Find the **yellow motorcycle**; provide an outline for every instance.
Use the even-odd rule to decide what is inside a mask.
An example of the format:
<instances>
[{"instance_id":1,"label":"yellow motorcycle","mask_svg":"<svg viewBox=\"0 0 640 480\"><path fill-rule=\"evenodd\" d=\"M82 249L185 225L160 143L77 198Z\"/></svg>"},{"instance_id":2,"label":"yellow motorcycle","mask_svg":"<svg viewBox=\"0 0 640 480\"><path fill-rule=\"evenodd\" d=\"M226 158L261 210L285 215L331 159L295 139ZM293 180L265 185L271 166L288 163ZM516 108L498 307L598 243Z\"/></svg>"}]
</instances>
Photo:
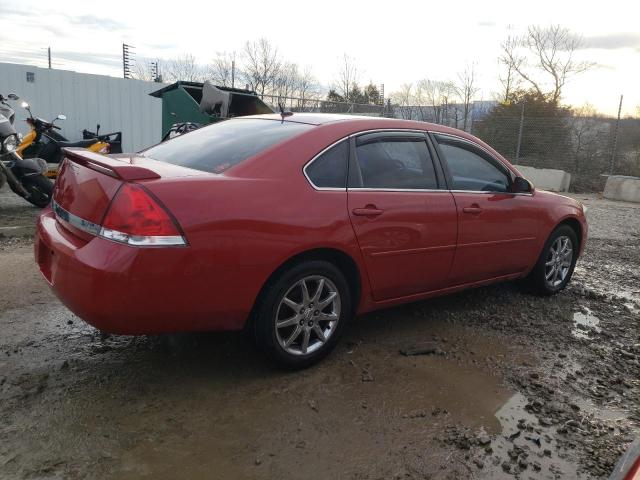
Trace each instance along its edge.
<instances>
[{"instance_id":1,"label":"yellow motorcycle","mask_svg":"<svg viewBox=\"0 0 640 480\"><path fill-rule=\"evenodd\" d=\"M106 154L115 153L122 153L121 143L122 133L116 132L100 135L99 131L100 125L98 125L95 133L87 130L83 130L83 141L71 142L56 131L61 129L54 123L59 120L66 120L66 115L59 115L50 122L33 116L28 102L23 102L21 106L28 111L29 116L26 120L31 129L22 139L15 152L23 158L41 158L46 161L48 167L45 175L49 178L57 178L58 168L63 156L62 148L71 147L82 147L96 153Z\"/></svg>"}]
</instances>

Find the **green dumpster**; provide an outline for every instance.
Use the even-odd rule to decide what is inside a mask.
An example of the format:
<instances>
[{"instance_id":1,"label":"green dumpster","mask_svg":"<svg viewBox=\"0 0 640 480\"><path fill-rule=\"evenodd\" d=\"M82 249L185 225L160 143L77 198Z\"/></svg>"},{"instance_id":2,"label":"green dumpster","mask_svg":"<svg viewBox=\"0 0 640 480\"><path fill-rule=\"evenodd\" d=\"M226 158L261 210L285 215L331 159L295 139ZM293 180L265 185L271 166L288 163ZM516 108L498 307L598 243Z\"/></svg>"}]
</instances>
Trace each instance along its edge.
<instances>
[{"instance_id":1,"label":"green dumpster","mask_svg":"<svg viewBox=\"0 0 640 480\"><path fill-rule=\"evenodd\" d=\"M209 82L204 83L183 81L179 81L151 93L149 95L162 99L162 132L163 136L175 123L188 122L203 124L213 123L227 118L246 115L274 113L272 109L259 98L255 92L248 90L226 87L216 86Z\"/></svg>"}]
</instances>

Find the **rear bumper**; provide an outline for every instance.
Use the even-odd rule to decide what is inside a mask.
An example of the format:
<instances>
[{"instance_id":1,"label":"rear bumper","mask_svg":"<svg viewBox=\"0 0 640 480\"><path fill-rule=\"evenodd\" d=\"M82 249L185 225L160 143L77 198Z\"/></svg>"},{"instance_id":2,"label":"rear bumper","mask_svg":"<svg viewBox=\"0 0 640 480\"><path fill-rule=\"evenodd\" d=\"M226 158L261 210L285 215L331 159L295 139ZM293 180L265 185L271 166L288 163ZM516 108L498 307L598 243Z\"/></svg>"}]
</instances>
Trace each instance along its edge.
<instances>
[{"instance_id":1,"label":"rear bumper","mask_svg":"<svg viewBox=\"0 0 640 480\"><path fill-rule=\"evenodd\" d=\"M74 236L58 223L53 212L49 209L38 218L35 245L35 258L43 275L58 298L73 312L88 323L103 331L121 334L148 334L183 331L236 330L243 327L251 307L243 295L230 299L223 285L224 276L216 276L201 259L196 257L189 247L141 248L128 246L97 237L87 240Z\"/></svg>"}]
</instances>

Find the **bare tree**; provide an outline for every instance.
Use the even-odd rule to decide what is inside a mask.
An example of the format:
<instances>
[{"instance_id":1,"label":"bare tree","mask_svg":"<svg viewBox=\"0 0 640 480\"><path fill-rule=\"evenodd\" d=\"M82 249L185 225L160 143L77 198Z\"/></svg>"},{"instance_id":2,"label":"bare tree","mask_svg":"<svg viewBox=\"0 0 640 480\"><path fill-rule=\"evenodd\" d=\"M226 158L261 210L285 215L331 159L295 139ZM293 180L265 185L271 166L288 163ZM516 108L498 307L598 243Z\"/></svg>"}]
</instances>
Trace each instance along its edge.
<instances>
[{"instance_id":1,"label":"bare tree","mask_svg":"<svg viewBox=\"0 0 640 480\"><path fill-rule=\"evenodd\" d=\"M236 63L237 55L235 51L230 53L226 52L217 53L208 69L208 75L215 84L220 86L233 87L235 86L235 82L238 78L236 67Z\"/></svg>"},{"instance_id":2,"label":"bare tree","mask_svg":"<svg viewBox=\"0 0 640 480\"><path fill-rule=\"evenodd\" d=\"M584 44L582 37L574 34L568 29L557 25L548 27L530 26L526 34L521 37L510 37L502 43L502 54L499 60L508 67L508 73L514 72L539 95L555 102L559 101L564 86L570 78L589 69L593 64L589 62L583 62L575 60L574 55Z\"/></svg>"},{"instance_id":3,"label":"bare tree","mask_svg":"<svg viewBox=\"0 0 640 480\"><path fill-rule=\"evenodd\" d=\"M336 81L335 89L340 96L346 101L351 100L352 92L357 85L359 75L357 66L355 62L354 58L344 53L342 59L341 59Z\"/></svg>"},{"instance_id":4,"label":"bare tree","mask_svg":"<svg viewBox=\"0 0 640 480\"><path fill-rule=\"evenodd\" d=\"M506 103L510 101L512 94L520 89L522 82L521 77L516 73L512 64L500 61L500 63L504 63L506 70L505 74L499 76L499 81L502 87L501 91L497 95L497 99L499 102Z\"/></svg>"},{"instance_id":5,"label":"bare tree","mask_svg":"<svg viewBox=\"0 0 640 480\"><path fill-rule=\"evenodd\" d=\"M279 97L285 98L294 96L296 92L300 76L298 70L298 65L294 63L284 62L279 69L273 80L273 85L272 87L273 93Z\"/></svg>"},{"instance_id":6,"label":"bare tree","mask_svg":"<svg viewBox=\"0 0 640 480\"><path fill-rule=\"evenodd\" d=\"M390 97L392 102L396 105L399 111L401 118L406 119L411 119L413 115L413 93L412 91L413 85L409 83L404 83L400 88L400 90L392 93Z\"/></svg>"},{"instance_id":7,"label":"bare tree","mask_svg":"<svg viewBox=\"0 0 640 480\"><path fill-rule=\"evenodd\" d=\"M153 68L151 64L148 60L136 59L135 65L132 72L132 78L145 81L156 81L156 73Z\"/></svg>"},{"instance_id":8,"label":"bare tree","mask_svg":"<svg viewBox=\"0 0 640 480\"><path fill-rule=\"evenodd\" d=\"M261 38L256 41L247 41L244 48L245 65L243 70L247 81L251 89L263 96L272 85L281 67L278 51L266 38Z\"/></svg>"},{"instance_id":9,"label":"bare tree","mask_svg":"<svg viewBox=\"0 0 640 480\"><path fill-rule=\"evenodd\" d=\"M448 81L438 81L425 79L421 81L421 87L423 88L425 98L428 104L433 110L434 122L437 123L444 124L448 123L449 117L449 107L451 100L455 93L455 88L452 82Z\"/></svg>"},{"instance_id":10,"label":"bare tree","mask_svg":"<svg viewBox=\"0 0 640 480\"><path fill-rule=\"evenodd\" d=\"M307 66L299 77L297 88L297 95L301 100L302 104L300 106L304 109L307 99L317 99L320 93L319 83L312 73L311 68Z\"/></svg>"},{"instance_id":11,"label":"bare tree","mask_svg":"<svg viewBox=\"0 0 640 480\"><path fill-rule=\"evenodd\" d=\"M458 74L458 82L454 86L457 95L462 103L463 117L463 130L467 130L468 121L473 99L479 90L476 85L475 70L475 66L473 64L466 66L465 70ZM456 127L458 120L457 116L458 112L456 108Z\"/></svg>"},{"instance_id":12,"label":"bare tree","mask_svg":"<svg viewBox=\"0 0 640 480\"><path fill-rule=\"evenodd\" d=\"M175 82L176 81L188 81L195 82L203 80L204 76L204 72L201 66L196 63L195 57L191 54L186 54L168 61L164 69L164 75L167 80Z\"/></svg>"},{"instance_id":13,"label":"bare tree","mask_svg":"<svg viewBox=\"0 0 640 480\"><path fill-rule=\"evenodd\" d=\"M432 120L429 115L429 108L425 90L426 86L426 80L422 80L417 83L414 90L412 102L414 106L419 120L423 121L427 121Z\"/></svg>"},{"instance_id":14,"label":"bare tree","mask_svg":"<svg viewBox=\"0 0 640 480\"><path fill-rule=\"evenodd\" d=\"M608 133L608 125L603 122L592 105L587 103L581 107L574 110L570 122L571 145L572 147L576 174L580 174L584 165L592 165L596 162L598 157L604 154L603 146L607 144L605 137Z\"/></svg>"}]
</instances>

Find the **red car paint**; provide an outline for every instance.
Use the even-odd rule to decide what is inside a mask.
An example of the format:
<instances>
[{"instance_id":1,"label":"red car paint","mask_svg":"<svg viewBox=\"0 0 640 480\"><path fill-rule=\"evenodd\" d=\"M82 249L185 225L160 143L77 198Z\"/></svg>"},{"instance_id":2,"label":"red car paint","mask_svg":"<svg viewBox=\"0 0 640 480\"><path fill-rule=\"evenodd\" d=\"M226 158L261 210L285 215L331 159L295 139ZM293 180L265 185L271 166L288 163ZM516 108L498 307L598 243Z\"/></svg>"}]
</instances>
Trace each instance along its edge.
<instances>
[{"instance_id":1,"label":"red car paint","mask_svg":"<svg viewBox=\"0 0 640 480\"><path fill-rule=\"evenodd\" d=\"M139 184L175 221L186 243L180 246L138 247L115 242L77 228L49 208L38 219L35 248L36 262L57 296L78 316L103 331L126 334L208 330L233 330L242 329L264 284L276 270L294 257L318 249L337 252L355 264L359 277L358 313L526 275L533 267L548 236L558 224L568 221L579 228L582 250L588 232L582 206L573 199L535 189L531 195L465 193L442 190L435 192L315 190L303 173L304 166L328 145L357 132L383 129L449 133L483 147L519 177L520 173L488 145L461 131L428 123L389 119L296 114L284 120L317 125L309 131L282 142L216 175L132 155L105 157L82 151L69 151L55 186L54 201L70 214L99 226L122 183ZM360 209L373 207L383 212L378 215L365 215ZM282 121L279 115L259 117L267 121Z\"/></svg>"}]
</instances>

